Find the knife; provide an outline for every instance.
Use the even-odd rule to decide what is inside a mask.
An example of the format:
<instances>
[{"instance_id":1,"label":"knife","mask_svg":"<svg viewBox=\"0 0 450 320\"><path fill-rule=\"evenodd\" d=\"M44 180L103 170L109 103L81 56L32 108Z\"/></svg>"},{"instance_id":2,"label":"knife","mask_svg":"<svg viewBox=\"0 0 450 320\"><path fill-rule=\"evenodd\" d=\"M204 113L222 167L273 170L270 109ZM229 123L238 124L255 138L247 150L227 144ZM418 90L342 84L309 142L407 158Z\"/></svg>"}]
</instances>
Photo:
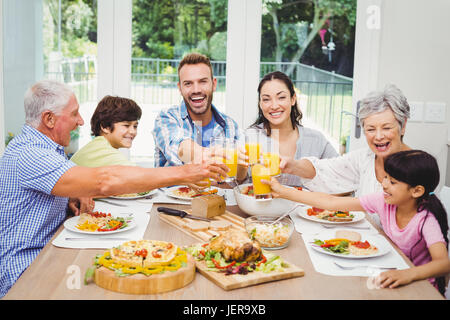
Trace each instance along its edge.
<instances>
[{"instance_id":1,"label":"knife","mask_svg":"<svg viewBox=\"0 0 450 320\"><path fill-rule=\"evenodd\" d=\"M127 207L127 205L117 203L113 202L103 199L95 199L95 201L103 202L109 204L122 207Z\"/></svg>"},{"instance_id":2,"label":"knife","mask_svg":"<svg viewBox=\"0 0 450 320\"><path fill-rule=\"evenodd\" d=\"M65 240L68 241L102 241L119 240L130 240L126 238L114 238L108 237L110 238L78 238L66 237Z\"/></svg>"},{"instance_id":3,"label":"knife","mask_svg":"<svg viewBox=\"0 0 450 320\"><path fill-rule=\"evenodd\" d=\"M169 215L178 216L181 218L186 218L211 222L211 220L206 218L194 216L184 211L166 207L158 207L156 211L161 212Z\"/></svg>"}]
</instances>

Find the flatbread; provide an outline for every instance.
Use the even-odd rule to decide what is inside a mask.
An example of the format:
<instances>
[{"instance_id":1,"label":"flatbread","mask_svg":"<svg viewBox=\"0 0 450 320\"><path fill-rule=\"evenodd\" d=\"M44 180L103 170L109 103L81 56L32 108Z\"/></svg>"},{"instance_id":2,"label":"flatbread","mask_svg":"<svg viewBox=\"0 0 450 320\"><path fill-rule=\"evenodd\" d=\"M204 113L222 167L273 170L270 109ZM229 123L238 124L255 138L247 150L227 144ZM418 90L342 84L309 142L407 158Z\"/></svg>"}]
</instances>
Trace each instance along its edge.
<instances>
[{"instance_id":1,"label":"flatbread","mask_svg":"<svg viewBox=\"0 0 450 320\"><path fill-rule=\"evenodd\" d=\"M139 267L150 268L158 266L170 264L177 254L178 247L174 244L170 242L151 240L140 240L136 241L129 241L124 243L117 247L110 249L110 255L113 261L113 262L131 267Z\"/></svg>"}]
</instances>

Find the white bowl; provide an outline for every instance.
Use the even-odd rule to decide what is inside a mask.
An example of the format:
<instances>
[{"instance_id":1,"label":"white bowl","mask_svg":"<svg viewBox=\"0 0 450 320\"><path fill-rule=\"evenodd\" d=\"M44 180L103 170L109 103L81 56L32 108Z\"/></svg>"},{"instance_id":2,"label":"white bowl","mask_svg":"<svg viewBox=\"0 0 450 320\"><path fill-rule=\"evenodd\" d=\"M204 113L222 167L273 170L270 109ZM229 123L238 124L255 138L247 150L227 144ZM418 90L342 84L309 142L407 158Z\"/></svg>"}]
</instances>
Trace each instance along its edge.
<instances>
[{"instance_id":1,"label":"white bowl","mask_svg":"<svg viewBox=\"0 0 450 320\"><path fill-rule=\"evenodd\" d=\"M243 184L238 186L233 189L235 197L237 204L241 210L250 215L272 215L279 216L286 212L293 207L296 203L292 201L278 198L274 199L268 199L256 200L255 197L249 196L241 193L240 190L247 186L251 185L251 183L247 184Z\"/></svg>"}]
</instances>

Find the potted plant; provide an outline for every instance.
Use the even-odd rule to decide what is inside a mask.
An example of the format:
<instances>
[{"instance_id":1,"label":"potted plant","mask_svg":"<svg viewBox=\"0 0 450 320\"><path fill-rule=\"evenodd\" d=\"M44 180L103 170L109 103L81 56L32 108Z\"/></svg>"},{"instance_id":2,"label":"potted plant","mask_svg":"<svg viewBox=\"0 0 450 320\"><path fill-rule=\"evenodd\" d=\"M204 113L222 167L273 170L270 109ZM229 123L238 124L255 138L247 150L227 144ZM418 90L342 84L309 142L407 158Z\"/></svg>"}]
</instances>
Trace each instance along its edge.
<instances>
[{"instance_id":1,"label":"potted plant","mask_svg":"<svg viewBox=\"0 0 450 320\"><path fill-rule=\"evenodd\" d=\"M343 136L340 138L339 151L340 155L344 154L345 152L346 154L346 150L347 144L348 136Z\"/></svg>"},{"instance_id":2,"label":"potted plant","mask_svg":"<svg viewBox=\"0 0 450 320\"><path fill-rule=\"evenodd\" d=\"M5 139L5 147L7 146L10 141L14 138L14 134L12 132L8 132L8 134L6 138Z\"/></svg>"},{"instance_id":3,"label":"potted plant","mask_svg":"<svg viewBox=\"0 0 450 320\"><path fill-rule=\"evenodd\" d=\"M78 126L78 128L74 130L72 130L70 134L71 138L69 146L65 147L65 153L69 156L73 155L78 149L79 145L80 130Z\"/></svg>"}]
</instances>

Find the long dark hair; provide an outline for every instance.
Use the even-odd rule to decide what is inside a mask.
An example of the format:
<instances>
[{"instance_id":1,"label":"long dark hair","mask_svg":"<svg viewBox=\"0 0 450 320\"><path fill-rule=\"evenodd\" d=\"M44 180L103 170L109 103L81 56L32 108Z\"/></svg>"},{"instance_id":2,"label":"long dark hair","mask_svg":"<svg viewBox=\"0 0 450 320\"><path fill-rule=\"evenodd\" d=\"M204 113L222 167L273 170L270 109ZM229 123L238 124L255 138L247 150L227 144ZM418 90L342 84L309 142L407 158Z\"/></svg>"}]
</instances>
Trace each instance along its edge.
<instances>
[{"instance_id":1,"label":"long dark hair","mask_svg":"<svg viewBox=\"0 0 450 320\"><path fill-rule=\"evenodd\" d=\"M284 73L279 71L275 71L267 74L262 78L259 84L258 89L258 117L256 121L251 125L253 127L259 124L263 123L264 127L269 137L271 134L271 130L269 121L265 118L261 109L259 105L261 90L264 84L269 81L275 80L279 80L283 82L287 87L290 93L291 98L295 95L295 91L294 86L290 78ZM290 117L293 128L294 129L296 125L301 125L302 114L298 106L296 100L291 109Z\"/></svg>"},{"instance_id":2,"label":"long dark hair","mask_svg":"<svg viewBox=\"0 0 450 320\"><path fill-rule=\"evenodd\" d=\"M411 187L415 187L420 185L424 187L425 191L423 195L417 199L417 212L426 210L428 212L421 227L420 232L421 237L418 242L411 247L409 257L412 261L413 248L422 240L423 236L422 230L429 213L433 214L438 222L448 248L448 228L447 214L443 205L439 199L433 192L439 184L440 176L439 168L436 159L431 155L424 151L418 150L409 150L395 153L387 157L384 163L384 169L390 176L399 181L406 183ZM444 277L436 278L440 293L443 293L445 289Z\"/></svg>"}]
</instances>

